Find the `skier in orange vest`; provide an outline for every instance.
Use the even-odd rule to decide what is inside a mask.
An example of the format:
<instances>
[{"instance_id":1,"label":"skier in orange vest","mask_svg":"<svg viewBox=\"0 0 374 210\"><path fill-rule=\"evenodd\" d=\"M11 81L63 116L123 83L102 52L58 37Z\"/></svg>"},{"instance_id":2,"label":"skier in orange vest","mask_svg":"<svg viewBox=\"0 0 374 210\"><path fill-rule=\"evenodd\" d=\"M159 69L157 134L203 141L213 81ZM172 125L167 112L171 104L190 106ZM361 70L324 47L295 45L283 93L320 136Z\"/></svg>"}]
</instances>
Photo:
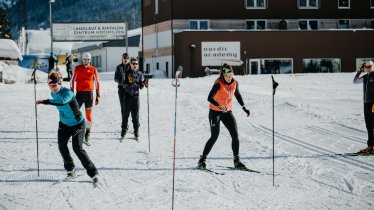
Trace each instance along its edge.
<instances>
[{"instance_id":1,"label":"skier in orange vest","mask_svg":"<svg viewBox=\"0 0 374 210\"><path fill-rule=\"evenodd\" d=\"M249 116L250 112L245 106L241 95L239 91L239 85L237 81L233 78L233 70L231 66L225 63L221 69L220 76L215 82L209 94L208 99L210 103L209 120L210 124L211 136L207 142L204 149L203 153L200 157L198 164L198 169L206 169L206 159L214 144L218 138L220 130L220 122L222 122L229 131L232 139L232 147L234 158L234 165L236 169L241 170L248 170L246 166L240 161L239 154L239 141L236 121L234 116L232 112L232 100L234 96L238 101L245 113Z\"/></svg>"}]
</instances>

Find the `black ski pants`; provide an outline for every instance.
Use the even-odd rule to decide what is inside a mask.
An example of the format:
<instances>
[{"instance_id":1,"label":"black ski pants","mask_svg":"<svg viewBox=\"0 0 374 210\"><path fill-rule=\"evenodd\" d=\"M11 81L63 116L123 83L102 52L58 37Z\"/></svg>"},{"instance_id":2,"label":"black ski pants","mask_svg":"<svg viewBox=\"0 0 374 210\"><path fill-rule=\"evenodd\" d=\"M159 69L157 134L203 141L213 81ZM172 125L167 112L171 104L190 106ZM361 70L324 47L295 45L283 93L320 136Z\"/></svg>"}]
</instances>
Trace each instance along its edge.
<instances>
[{"instance_id":1,"label":"black ski pants","mask_svg":"<svg viewBox=\"0 0 374 210\"><path fill-rule=\"evenodd\" d=\"M121 127L123 130L126 129L125 120L124 121L125 117L124 115L125 113L125 95L124 90L122 86L118 86L118 94L120 103L121 111L121 116L122 122Z\"/></svg>"},{"instance_id":2,"label":"black ski pants","mask_svg":"<svg viewBox=\"0 0 374 210\"><path fill-rule=\"evenodd\" d=\"M59 150L64 162L64 168L68 171L72 171L75 167L75 165L72 158L67 144L70 137L72 137L72 146L73 150L79 159L86 170L88 175L91 177L95 176L98 172L95 166L91 161L85 150L83 149L82 145L85 133L85 125L84 121L76 126L68 126L60 122L59 121L58 138L58 146Z\"/></svg>"},{"instance_id":3,"label":"black ski pants","mask_svg":"<svg viewBox=\"0 0 374 210\"><path fill-rule=\"evenodd\" d=\"M207 142L204 149L203 154L203 155L207 156L210 152L213 146L218 138L220 130L220 123L222 120L222 122L228 130L231 136L232 140L232 147L233 155L236 156L239 154L239 141L238 136L237 125L236 120L231 111L227 112L221 112L210 109L209 114L209 119L211 132L211 136L209 140Z\"/></svg>"},{"instance_id":4,"label":"black ski pants","mask_svg":"<svg viewBox=\"0 0 374 210\"><path fill-rule=\"evenodd\" d=\"M374 113L372 112L372 108L374 103L372 102L365 102L364 105L364 115L367 131L368 135L368 139L367 144L369 146L374 146Z\"/></svg>"},{"instance_id":5,"label":"black ski pants","mask_svg":"<svg viewBox=\"0 0 374 210\"><path fill-rule=\"evenodd\" d=\"M124 105L124 119L123 124L125 129L128 125L128 119L131 113L132 120L133 126L135 132L138 131L139 125L140 127L139 118L139 107L140 109L139 95L129 96L130 95L125 95L125 99L126 103Z\"/></svg>"}]
</instances>

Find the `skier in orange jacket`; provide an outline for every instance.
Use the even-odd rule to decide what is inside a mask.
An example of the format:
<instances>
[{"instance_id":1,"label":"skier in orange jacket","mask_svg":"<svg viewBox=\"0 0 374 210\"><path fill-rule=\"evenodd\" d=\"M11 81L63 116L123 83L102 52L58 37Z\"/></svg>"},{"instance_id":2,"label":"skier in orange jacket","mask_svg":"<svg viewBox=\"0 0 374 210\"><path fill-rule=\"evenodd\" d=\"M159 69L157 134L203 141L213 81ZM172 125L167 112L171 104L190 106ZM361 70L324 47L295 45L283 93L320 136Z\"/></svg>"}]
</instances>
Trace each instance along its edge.
<instances>
[{"instance_id":1,"label":"skier in orange jacket","mask_svg":"<svg viewBox=\"0 0 374 210\"><path fill-rule=\"evenodd\" d=\"M98 73L96 68L90 65L91 57L90 53L83 53L83 64L75 67L73 77L71 83L71 89L74 93L75 84L76 86L76 99L80 109L84 102L85 106L85 110L86 118L89 124L86 126L86 130L84 143L89 146L90 134L91 129L92 125L92 116L93 96L93 92L96 86L96 94L95 105L98 105L100 100L100 87Z\"/></svg>"}]
</instances>

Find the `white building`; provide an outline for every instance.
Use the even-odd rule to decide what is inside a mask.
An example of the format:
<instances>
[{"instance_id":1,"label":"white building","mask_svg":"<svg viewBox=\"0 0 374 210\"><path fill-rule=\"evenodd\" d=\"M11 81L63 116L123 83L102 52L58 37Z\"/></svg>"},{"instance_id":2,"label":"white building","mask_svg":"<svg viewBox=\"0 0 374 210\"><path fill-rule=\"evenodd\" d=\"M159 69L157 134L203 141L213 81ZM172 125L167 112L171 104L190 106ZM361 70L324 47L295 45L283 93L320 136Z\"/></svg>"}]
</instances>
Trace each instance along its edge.
<instances>
[{"instance_id":1,"label":"white building","mask_svg":"<svg viewBox=\"0 0 374 210\"><path fill-rule=\"evenodd\" d=\"M119 65L122 61L122 54L126 52L128 53L130 57L134 57L139 58L139 52L141 44L141 28L128 31L128 46L126 49L126 40L119 40L104 42L99 42L91 44L87 43L83 46L82 45L78 46L73 46L72 52L77 56L80 61L84 52L88 52L92 55L91 64L97 68L99 72L108 72L115 71L117 65Z\"/></svg>"}]
</instances>

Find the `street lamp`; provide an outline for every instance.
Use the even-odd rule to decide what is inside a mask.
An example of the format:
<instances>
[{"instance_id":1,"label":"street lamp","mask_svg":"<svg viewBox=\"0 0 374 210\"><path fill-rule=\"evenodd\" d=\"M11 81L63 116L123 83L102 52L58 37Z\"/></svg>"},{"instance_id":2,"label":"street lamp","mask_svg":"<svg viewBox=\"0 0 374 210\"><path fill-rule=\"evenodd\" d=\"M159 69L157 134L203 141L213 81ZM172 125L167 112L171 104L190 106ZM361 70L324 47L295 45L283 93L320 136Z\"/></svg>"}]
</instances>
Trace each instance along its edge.
<instances>
[{"instance_id":1,"label":"street lamp","mask_svg":"<svg viewBox=\"0 0 374 210\"><path fill-rule=\"evenodd\" d=\"M52 17L52 4L56 1L54 0L49 0L49 4L50 20L50 28L51 44L51 49L49 61L49 71L54 68L54 64L53 51L53 33L52 26L53 28Z\"/></svg>"}]
</instances>

